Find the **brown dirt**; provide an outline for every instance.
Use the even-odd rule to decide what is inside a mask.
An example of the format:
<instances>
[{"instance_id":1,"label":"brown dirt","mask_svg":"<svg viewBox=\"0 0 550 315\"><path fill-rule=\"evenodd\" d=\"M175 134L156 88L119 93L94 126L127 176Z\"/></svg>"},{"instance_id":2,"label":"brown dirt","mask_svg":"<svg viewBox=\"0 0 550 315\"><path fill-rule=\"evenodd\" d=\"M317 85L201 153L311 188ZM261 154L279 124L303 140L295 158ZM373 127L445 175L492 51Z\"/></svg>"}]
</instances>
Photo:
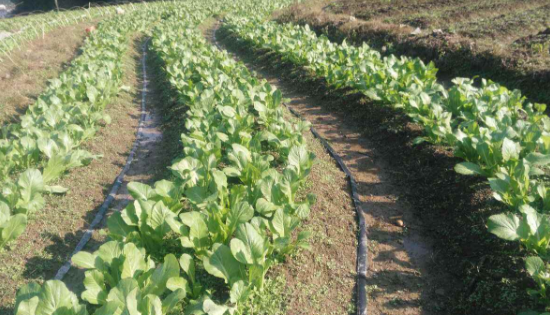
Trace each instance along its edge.
<instances>
[{"instance_id":1,"label":"brown dirt","mask_svg":"<svg viewBox=\"0 0 550 315\"><path fill-rule=\"evenodd\" d=\"M312 249L308 251L302 250L282 264L275 267L271 273L272 277L283 276L286 280L284 296L285 314L290 315L303 315L316 314L320 315L339 314L354 314L355 306L356 262L357 234L356 213L350 198L348 184L346 177L318 140L309 133L305 136L308 141L308 147L317 157L303 192L316 194L317 199L316 204L312 207L310 217L303 224L303 228L312 232L310 242Z\"/></svg>"},{"instance_id":2,"label":"brown dirt","mask_svg":"<svg viewBox=\"0 0 550 315\"><path fill-rule=\"evenodd\" d=\"M112 123L100 129L93 140L85 144L84 148L95 154L102 154L103 158L93 162L88 166L71 172L59 180L58 184L71 189L65 196L46 196L46 208L32 216L24 234L0 253L0 304L0 314L11 314L16 290L24 284L33 281L42 282L53 277L61 265L67 260L82 236L84 229L93 219L97 210L106 197L115 178L120 172L126 162L127 156L135 139L137 125L140 114L139 106L141 99L139 88L140 81L135 70L139 65L136 58L140 58L140 51L137 42L125 57L126 70L123 84L131 87L130 91L123 91L105 110L112 118Z\"/></svg>"},{"instance_id":3,"label":"brown dirt","mask_svg":"<svg viewBox=\"0 0 550 315\"><path fill-rule=\"evenodd\" d=\"M360 44L364 42L386 54L392 54L418 57L427 62L433 61L440 70L439 77L445 81L458 76L463 77L480 76L500 83L512 89L520 89L524 95L537 102L550 103L550 94L547 87L550 82L550 55L547 47L533 49L530 45L513 45L514 41L525 38L547 28L550 0L538 1L529 1L503 0L503 4L495 4L488 0L482 8L478 1L415 1L399 0L390 4L386 1L369 2L350 0L333 1L329 0L310 0L304 3L294 5L273 15L278 21L308 24L318 33L326 34L331 40L340 42L345 39L349 42ZM421 27L421 35L410 35L416 27ZM368 19L351 18L349 15ZM431 30L441 28L436 33ZM400 5L407 9L400 10Z\"/></svg>"},{"instance_id":4,"label":"brown dirt","mask_svg":"<svg viewBox=\"0 0 550 315\"><path fill-rule=\"evenodd\" d=\"M266 51L256 51L252 56L247 48L241 47L236 52L259 72L277 82L286 96L294 96L290 104L308 118L341 155L357 177L361 199L365 206L369 240L369 314L516 314L520 310L534 307L525 290L534 285L524 273L522 255L513 244L508 244L490 235L485 228L486 217L503 210L500 205L492 200L490 190L482 178L460 176L452 170L457 161L448 148L427 145L413 146L412 140L421 134L420 127L410 123L404 115L349 91L334 91L326 88L322 80L313 79L306 70L294 67ZM398 219L404 220L405 228L394 226ZM227 38L226 43L237 43L236 38Z\"/></svg>"},{"instance_id":5,"label":"brown dirt","mask_svg":"<svg viewBox=\"0 0 550 315\"><path fill-rule=\"evenodd\" d=\"M0 65L0 125L16 121L37 98L47 85L49 79L55 78L69 66L71 60L77 55L86 35L85 28L96 23L88 21L74 25L57 29L47 33L45 38L37 38L24 45L19 49L12 51L10 58L6 58Z\"/></svg>"}]
</instances>

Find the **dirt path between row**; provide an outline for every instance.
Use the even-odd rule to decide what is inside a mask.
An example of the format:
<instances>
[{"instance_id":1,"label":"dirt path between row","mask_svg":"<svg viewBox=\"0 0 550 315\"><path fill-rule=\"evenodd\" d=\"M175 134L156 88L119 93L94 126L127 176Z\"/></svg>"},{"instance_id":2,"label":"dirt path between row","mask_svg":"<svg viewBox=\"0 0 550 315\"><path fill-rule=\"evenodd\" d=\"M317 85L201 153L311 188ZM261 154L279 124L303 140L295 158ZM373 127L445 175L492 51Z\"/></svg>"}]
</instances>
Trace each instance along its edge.
<instances>
[{"instance_id":1,"label":"dirt path between row","mask_svg":"<svg viewBox=\"0 0 550 315\"><path fill-rule=\"evenodd\" d=\"M252 70L282 91L285 98L289 99L287 104L309 121L322 137L326 139L342 158L354 176L358 184L358 190L367 225L369 243L368 264L368 313L372 315L383 314L437 314L438 304L438 295L443 295L445 291L437 287L434 279L441 278L440 274L434 273L431 259L434 253L430 240L421 233L421 225L415 218L409 205L399 199L399 192L392 182L389 174L392 170L388 168L373 145L360 132L361 128L350 118L325 109L325 100L305 93L283 79L275 72L255 62L251 55L226 48L231 51ZM218 25L206 36L212 39Z\"/></svg>"}]
</instances>

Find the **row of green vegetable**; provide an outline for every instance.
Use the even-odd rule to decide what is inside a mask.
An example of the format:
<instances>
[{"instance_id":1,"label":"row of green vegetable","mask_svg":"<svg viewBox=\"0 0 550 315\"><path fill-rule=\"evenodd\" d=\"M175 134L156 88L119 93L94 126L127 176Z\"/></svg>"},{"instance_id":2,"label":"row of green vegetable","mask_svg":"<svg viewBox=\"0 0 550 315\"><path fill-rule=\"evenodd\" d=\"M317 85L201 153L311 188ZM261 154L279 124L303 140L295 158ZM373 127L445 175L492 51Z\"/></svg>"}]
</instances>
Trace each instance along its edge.
<instances>
[{"instance_id":1,"label":"row of green vegetable","mask_svg":"<svg viewBox=\"0 0 550 315\"><path fill-rule=\"evenodd\" d=\"M79 148L83 142L93 137L102 123L109 123L110 117L103 112L106 105L122 88L123 72L124 68L122 59L129 45L129 41L132 33L146 29L160 14L150 15L151 10L136 10L101 23L96 31L88 37L82 49L82 53L59 78L52 80L47 88L20 118L20 122L3 126L0 141L0 248L24 232L29 214L44 207L43 193L63 193L68 189L57 186L51 186L62 174L71 169L89 164L96 156ZM162 6L155 6L155 10L161 10Z\"/></svg>"},{"instance_id":2,"label":"row of green vegetable","mask_svg":"<svg viewBox=\"0 0 550 315\"><path fill-rule=\"evenodd\" d=\"M335 89L348 88L358 91L381 104L399 109L424 128L424 136L416 139L416 144L426 141L433 143L451 146L454 150L454 155L466 161L455 166L457 173L486 177L496 199L509 207L510 212L491 216L487 224L490 232L506 240L520 241L532 256L526 259L526 269L538 285L537 290L528 290L550 311L550 294L545 288L550 283L549 254L550 230L550 188L545 185L550 157L550 120L545 113L546 105L529 103L518 91L511 91L493 82L482 80L480 87L476 86L473 79L455 78L450 88L446 88L437 82L436 74L437 70L432 63L426 65L420 59L392 56L382 57L380 53L364 44L360 47L330 42L325 36L318 36L306 26L265 22L255 18L229 17L222 28L238 38L244 44L254 48L274 52L284 60L309 70L313 76L323 78L329 86Z\"/></svg>"},{"instance_id":3,"label":"row of green vegetable","mask_svg":"<svg viewBox=\"0 0 550 315\"><path fill-rule=\"evenodd\" d=\"M35 14L5 19L0 20L0 31L11 33L6 37L0 40L0 59L9 58L11 51L16 48L20 48L24 43L39 37L45 36L49 32L58 28L71 25L88 20L93 21L97 19L103 19L114 15L118 12L116 7L94 7L92 8L57 12L53 11L42 14ZM132 11L144 5L142 3L137 5L124 5L119 7L119 12Z\"/></svg>"},{"instance_id":4,"label":"row of green vegetable","mask_svg":"<svg viewBox=\"0 0 550 315\"><path fill-rule=\"evenodd\" d=\"M266 82L256 79L243 64L235 62L227 53L216 50L194 28L210 14L229 6L209 1L183 4L163 16L165 20L155 28L150 45L168 85L179 105L187 108L185 119L186 132L182 134L183 156L175 160L170 168L172 180L161 180L151 186L133 182L127 187L134 200L123 210L112 215L107 221L109 241L93 253L81 252L72 257L73 264L86 269L82 299L93 306L96 314L163 314L172 313L221 315L246 313L247 302L256 294L260 294L267 271L285 255L301 247L307 247L308 232L294 233L302 220L308 217L313 196L298 198L298 191L310 171L314 156L307 149L303 134L309 127L306 122L290 123L283 117L282 94ZM44 285L30 284L20 289L17 296L16 314L51 314L62 311L66 314L87 314L86 306L59 281L47 281ZM269 11L271 5L255 1L240 2L238 10Z\"/></svg>"}]
</instances>

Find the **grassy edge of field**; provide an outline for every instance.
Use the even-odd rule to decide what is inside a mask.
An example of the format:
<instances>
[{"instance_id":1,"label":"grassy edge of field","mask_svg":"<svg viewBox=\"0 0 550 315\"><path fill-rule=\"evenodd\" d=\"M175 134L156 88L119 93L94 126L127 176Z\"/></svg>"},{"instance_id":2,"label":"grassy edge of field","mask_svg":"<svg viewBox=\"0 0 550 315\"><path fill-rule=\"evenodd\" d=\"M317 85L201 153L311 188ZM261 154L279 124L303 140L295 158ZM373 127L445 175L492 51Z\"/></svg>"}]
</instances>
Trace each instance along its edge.
<instances>
[{"instance_id":1,"label":"grassy edge of field","mask_svg":"<svg viewBox=\"0 0 550 315\"><path fill-rule=\"evenodd\" d=\"M0 88L2 92L0 96L0 125L17 121L20 115L26 111L29 105L34 102L47 86L50 79L56 78L69 67L72 61L81 54L81 50L86 38L85 27L92 25L97 25L98 21L94 20L63 27L52 31L44 38L37 38L26 43L21 48L11 52L11 59L0 63Z\"/></svg>"},{"instance_id":2,"label":"grassy edge of field","mask_svg":"<svg viewBox=\"0 0 550 315\"><path fill-rule=\"evenodd\" d=\"M276 12L271 17L280 24L290 22L301 25L307 25L319 35L324 34L332 41L340 43L344 40L355 45L366 43L383 54L393 54L399 56L417 57L426 62L434 62L439 71L437 76L443 81L449 81L456 77L472 77L477 76L497 82L511 89L518 89L533 102L550 103L550 69L527 69L518 65L519 59L485 50L480 50L475 47L461 43L453 43L423 39L419 40L409 35L411 27L402 28L398 25L378 23L372 23L357 19L350 20L350 16L332 13L324 11L326 0L309 0Z\"/></svg>"}]
</instances>

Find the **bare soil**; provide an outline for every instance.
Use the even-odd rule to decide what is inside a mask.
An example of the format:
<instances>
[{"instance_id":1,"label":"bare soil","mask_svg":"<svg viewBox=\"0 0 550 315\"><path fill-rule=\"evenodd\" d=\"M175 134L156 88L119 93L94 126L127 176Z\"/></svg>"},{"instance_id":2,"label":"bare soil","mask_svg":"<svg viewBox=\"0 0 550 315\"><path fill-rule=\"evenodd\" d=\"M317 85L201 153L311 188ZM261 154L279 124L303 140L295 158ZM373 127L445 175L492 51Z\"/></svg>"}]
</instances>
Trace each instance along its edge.
<instances>
[{"instance_id":1,"label":"bare soil","mask_svg":"<svg viewBox=\"0 0 550 315\"><path fill-rule=\"evenodd\" d=\"M491 197L490 190L481 178L460 176L452 170L457 162L449 148L427 145L413 146L412 142L421 132L420 127L410 123L404 115L349 91L328 89L322 80L313 79L305 69L297 68L266 51L254 51L235 38L228 37L221 41L229 44L235 52L256 70L277 84L283 90L285 97L291 97L290 105L311 121L321 134L326 137L344 159L357 179L367 221L369 244L369 314L516 314L521 310L536 307L526 294L526 289L534 285L523 270L522 256L513 245L499 240L488 233L485 226L486 217L503 210ZM219 38L226 36L221 29ZM316 314L310 310L303 314Z\"/></svg>"},{"instance_id":2,"label":"bare soil","mask_svg":"<svg viewBox=\"0 0 550 315\"><path fill-rule=\"evenodd\" d=\"M17 49L11 52L10 58L6 58L0 65L0 125L17 121L19 116L25 112L29 105L33 103L46 87L49 80L55 78L70 65L70 61L78 55L86 35L85 28L96 23L88 21L74 25L57 29L47 33L45 37L37 38Z\"/></svg>"}]
</instances>

